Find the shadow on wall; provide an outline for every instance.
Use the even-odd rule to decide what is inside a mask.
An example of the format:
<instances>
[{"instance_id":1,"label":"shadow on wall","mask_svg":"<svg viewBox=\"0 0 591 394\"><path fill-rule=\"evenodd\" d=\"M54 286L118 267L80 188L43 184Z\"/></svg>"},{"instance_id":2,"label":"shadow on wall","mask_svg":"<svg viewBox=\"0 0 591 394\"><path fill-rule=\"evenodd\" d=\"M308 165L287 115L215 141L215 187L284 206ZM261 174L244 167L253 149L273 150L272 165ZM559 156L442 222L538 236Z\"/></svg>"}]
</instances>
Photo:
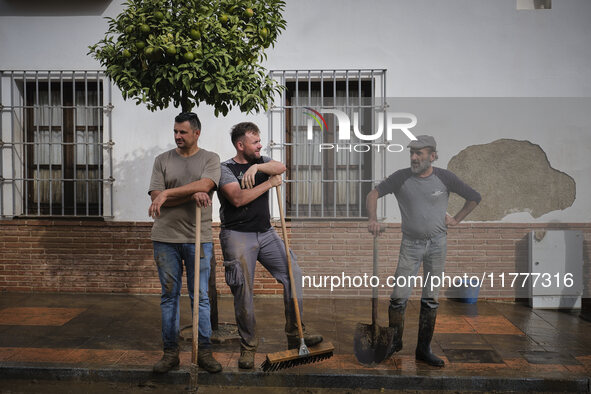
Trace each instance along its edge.
<instances>
[{"instance_id":1,"label":"shadow on wall","mask_svg":"<svg viewBox=\"0 0 591 394\"><path fill-rule=\"evenodd\" d=\"M121 217L122 213L125 217L133 217L134 213L129 210L135 210L135 216L141 218L140 220L145 221L149 220L147 213L150 199L147 193L149 186L150 179L155 158L159 155L173 148L171 144L165 147L159 146L155 146L146 150L138 149L131 153L125 154L122 160L113 162L115 181L115 195L125 196L125 200L122 201L115 198L115 202L114 211L115 217Z\"/></svg>"},{"instance_id":2,"label":"shadow on wall","mask_svg":"<svg viewBox=\"0 0 591 394\"><path fill-rule=\"evenodd\" d=\"M450 160L447 168L482 194L482 203L469 215L469 220L476 221L500 220L508 214L519 212L529 212L533 218L537 218L551 211L563 210L573 205L576 195L576 184L571 176L552 167L545 153L540 146L527 141L521 141L509 139L500 139L487 144L469 146ZM464 202L462 198L453 194L450 197L449 212L456 212L460 210Z\"/></svg>"},{"instance_id":3,"label":"shadow on wall","mask_svg":"<svg viewBox=\"0 0 591 394\"><path fill-rule=\"evenodd\" d=\"M45 0L0 0L0 16L83 16L102 15L111 2L111 0L55 0L51 1Z\"/></svg>"}]
</instances>

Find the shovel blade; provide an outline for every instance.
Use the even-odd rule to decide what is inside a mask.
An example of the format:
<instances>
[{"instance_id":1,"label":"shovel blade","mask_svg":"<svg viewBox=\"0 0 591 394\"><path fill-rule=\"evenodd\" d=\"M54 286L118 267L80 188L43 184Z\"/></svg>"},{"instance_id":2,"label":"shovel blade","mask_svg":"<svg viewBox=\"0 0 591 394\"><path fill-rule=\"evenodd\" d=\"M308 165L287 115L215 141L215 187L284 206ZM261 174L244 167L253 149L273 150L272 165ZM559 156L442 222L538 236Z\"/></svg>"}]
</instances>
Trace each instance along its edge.
<instances>
[{"instance_id":1,"label":"shovel blade","mask_svg":"<svg viewBox=\"0 0 591 394\"><path fill-rule=\"evenodd\" d=\"M390 327L381 327L376 324L377 328L370 324L357 323L354 337L354 352L357 359L361 364L369 366L379 364L393 354L394 330Z\"/></svg>"}]
</instances>

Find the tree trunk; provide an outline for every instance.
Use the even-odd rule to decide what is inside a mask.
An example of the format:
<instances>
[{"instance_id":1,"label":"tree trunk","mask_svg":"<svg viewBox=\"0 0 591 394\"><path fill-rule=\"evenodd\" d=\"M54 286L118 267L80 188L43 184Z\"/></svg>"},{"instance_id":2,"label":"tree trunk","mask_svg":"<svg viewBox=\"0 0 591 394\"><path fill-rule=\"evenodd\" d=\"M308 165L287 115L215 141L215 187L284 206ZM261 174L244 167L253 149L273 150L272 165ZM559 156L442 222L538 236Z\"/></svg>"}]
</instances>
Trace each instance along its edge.
<instances>
[{"instance_id":1,"label":"tree trunk","mask_svg":"<svg viewBox=\"0 0 591 394\"><path fill-rule=\"evenodd\" d=\"M193 106L193 104L189 98L188 92L187 91L183 89L181 95L181 106L182 112L190 112Z\"/></svg>"},{"instance_id":2,"label":"tree trunk","mask_svg":"<svg viewBox=\"0 0 591 394\"><path fill-rule=\"evenodd\" d=\"M212 257L210 261L210 274L208 286L208 295L210 303L210 318L212 330L218 330L218 318L217 297L216 276L216 272L215 270L216 266L215 249L212 252ZM182 112L190 112L193 106L193 102L189 98L188 92L183 89L181 93L181 106Z\"/></svg>"}]
</instances>

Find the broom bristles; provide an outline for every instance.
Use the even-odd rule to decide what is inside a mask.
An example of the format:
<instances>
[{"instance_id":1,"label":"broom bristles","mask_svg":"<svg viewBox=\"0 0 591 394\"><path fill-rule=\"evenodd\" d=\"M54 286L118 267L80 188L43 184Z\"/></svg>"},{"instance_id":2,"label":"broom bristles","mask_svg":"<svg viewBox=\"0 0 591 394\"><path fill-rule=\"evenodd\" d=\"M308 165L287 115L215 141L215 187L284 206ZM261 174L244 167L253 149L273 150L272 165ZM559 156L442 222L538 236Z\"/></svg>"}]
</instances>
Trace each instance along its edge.
<instances>
[{"instance_id":1,"label":"broom bristles","mask_svg":"<svg viewBox=\"0 0 591 394\"><path fill-rule=\"evenodd\" d=\"M324 342L316 346L309 347L310 354L299 355L299 349L293 349L276 353L268 354L265 361L261 365L261 369L265 372L270 372L293 367L322 361L333 356L334 346L329 342Z\"/></svg>"},{"instance_id":2,"label":"broom bristles","mask_svg":"<svg viewBox=\"0 0 591 394\"><path fill-rule=\"evenodd\" d=\"M273 363L266 360L262 363L261 368L264 372L271 372L279 370L307 364L312 363L319 362L329 358L333 356L333 352L329 352L321 355L310 356L289 360Z\"/></svg>"}]
</instances>

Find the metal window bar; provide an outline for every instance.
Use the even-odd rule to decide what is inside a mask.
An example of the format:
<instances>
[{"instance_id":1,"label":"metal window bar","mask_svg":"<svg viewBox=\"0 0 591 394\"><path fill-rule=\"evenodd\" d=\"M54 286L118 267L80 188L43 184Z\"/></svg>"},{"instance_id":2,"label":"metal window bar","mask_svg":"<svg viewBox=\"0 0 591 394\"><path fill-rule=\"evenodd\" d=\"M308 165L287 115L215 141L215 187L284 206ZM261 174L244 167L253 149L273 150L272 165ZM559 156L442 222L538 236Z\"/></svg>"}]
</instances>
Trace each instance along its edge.
<instances>
[{"instance_id":1,"label":"metal window bar","mask_svg":"<svg viewBox=\"0 0 591 394\"><path fill-rule=\"evenodd\" d=\"M296 107L299 107L299 81L298 77L300 72L296 71L295 76L295 102ZM299 201L299 188L297 183L293 186L295 186L295 190L296 212L296 216L299 216ZM299 129L299 117L296 113L295 117L296 125L295 124L296 130ZM296 169L296 173L295 180L299 179L299 165ZM298 143L297 135L292 137L292 142ZM292 114L292 120L294 117ZM292 159L293 161L293 156Z\"/></svg>"},{"instance_id":2,"label":"metal window bar","mask_svg":"<svg viewBox=\"0 0 591 394\"><path fill-rule=\"evenodd\" d=\"M312 149L312 144L307 144L308 162L308 182L307 186L308 192L308 216L312 215L312 186L313 188L312 179L312 158L313 154ZM309 69L307 74L308 84L308 107L312 106L312 86L311 82L312 82L310 75L311 75L311 71ZM299 208L299 203L295 206ZM298 217L298 215L295 216Z\"/></svg>"},{"instance_id":3,"label":"metal window bar","mask_svg":"<svg viewBox=\"0 0 591 394\"><path fill-rule=\"evenodd\" d=\"M350 215L350 196L347 191L346 196L346 216L349 217ZM348 108L350 104L349 97L349 89L347 88L345 92L345 104ZM345 86L349 87L349 74L348 69L345 74ZM348 165L346 167L346 179L349 180L350 178L350 166ZM350 151L346 151L347 156L346 161L348 163L351 161L351 155ZM349 182L347 182L345 190L349 191Z\"/></svg>"},{"instance_id":4,"label":"metal window bar","mask_svg":"<svg viewBox=\"0 0 591 394\"><path fill-rule=\"evenodd\" d=\"M77 152L77 147L73 147L73 167L72 174L73 182L72 180L73 202L74 200L73 206L74 216L78 215L77 209L78 207L77 200L78 202L77 166L78 161ZM73 109L72 113L73 117L72 128L73 126L73 134L71 138L75 142L77 139L77 132L78 118L76 90L76 83L72 83L72 103ZM74 79L74 75L72 75L72 79Z\"/></svg>"},{"instance_id":5,"label":"metal window bar","mask_svg":"<svg viewBox=\"0 0 591 394\"><path fill-rule=\"evenodd\" d=\"M68 70L0 70L0 218L5 219L19 216L50 217L63 216L113 218L113 160L111 83L101 70L86 71ZM110 205L106 207L104 198L108 193ZM48 95L42 102L41 95ZM71 94L69 101L64 98ZM84 96L79 101L77 95ZM56 140L58 133L61 141ZM108 162L108 168L103 167Z\"/></svg>"},{"instance_id":6,"label":"metal window bar","mask_svg":"<svg viewBox=\"0 0 591 394\"><path fill-rule=\"evenodd\" d=\"M333 69L332 75L333 73L333 79L332 83L333 91L333 105L336 106L337 104L337 86L336 73ZM333 216L336 216L337 208L337 187L336 183L332 185L333 197ZM337 170L337 158L338 154L333 154L333 180L337 181L338 177ZM337 132L337 126L336 122L333 122L333 130L334 128L333 136L333 140L336 145L338 139L336 138ZM346 86L346 91L348 88Z\"/></svg>"},{"instance_id":7,"label":"metal window bar","mask_svg":"<svg viewBox=\"0 0 591 394\"><path fill-rule=\"evenodd\" d=\"M320 107L324 107L324 72L320 71ZM320 216L324 218L324 185L320 183ZM320 175L321 183L324 178L324 161L321 157L320 162ZM296 203L299 204L299 201ZM309 213L312 215L312 212ZM323 136L325 135L327 134L323 134ZM322 141L322 137L320 140Z\"/></svg>"},{"instance_id":8,"label":"metal window bar","mask_svg":"<svg viewBox=\"0 0 591 394\"><path fill-rule=\"evenodd\" d=\"M385 121L385 113L377 113L385 110L386 98L385 69L349 69L309 70L274 70L269 73L271 77L286 87L274 104L269 114L269 123L271 139L267 151L279 150L280 159L288 158L289 175L285 181L290 187L284 189L284 201L290 192L288 217L302 219L357 219L365 217L365 194L385 177L385 150L374 151L364 156L346 149L342 152L333 152L328 162L322 158L317 162L314 153L317 129L313 131L314 141L306 139L306 120L301 114L306 107L336 108L345 112L352 118L353 111L358 111L359 127L374 129L376 116L383 116ZM329 142L327 133L318 134L321 142L339 144L336 119L329 126L334 139ZM385 202L382 198L378 214L381 218L385 209ZM385 132L381 138L373 143L385 143ZM352 135L351 144L362 142ZM376 93L381 95L380 100L376 98ZM278 112L281 116L272 116ZM304 125L299 119L304 118ZM325 165L333 166L332 170ZM308 92L301 93L304 88ZM366 166L371 166L370 172Z\"/></svg>"},{"instance_id":9,"label":"metal window bar","mask_svg":"<svg viewBox=\"0 0 591 394\"><path fill-rule=\"evenodd\" d=\"M38 120L35 124L36 131L38 137L40 134L39 120L41 116L39 101L39 74L37 70L35 73L35 88L36 92L35 99L35 108L34 110L38 116ZM40 205L40 188L40 182L38 178L40 173L40 160L38 157L35 161L37 168L37 174L38 175L34 176L35 180L34 184L36 185L37 209L37 215L39 215L41 210ZM33 152L40 152L40 146L34 138L34 147ZM26 84L25 87L26 90Z\"/></svg>"}]
</instances>

